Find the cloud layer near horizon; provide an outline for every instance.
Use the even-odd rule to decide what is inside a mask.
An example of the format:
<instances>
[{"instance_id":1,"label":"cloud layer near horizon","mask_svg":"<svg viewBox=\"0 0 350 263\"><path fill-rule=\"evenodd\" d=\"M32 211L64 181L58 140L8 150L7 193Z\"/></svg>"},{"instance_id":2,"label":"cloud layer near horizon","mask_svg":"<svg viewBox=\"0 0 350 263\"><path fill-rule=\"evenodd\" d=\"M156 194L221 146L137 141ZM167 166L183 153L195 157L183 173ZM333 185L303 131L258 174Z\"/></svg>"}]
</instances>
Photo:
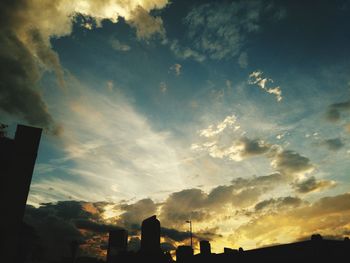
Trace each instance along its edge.
<instances>
[{"instance_id":1,"label":"cloud layer near horizon","mask_svg":"<svg viewBox=\"0 0 350 263\"><path fill-rule=\"evenodd\" d=\"M214 251L221 251L226 244L232 247L242 246L246 249L272 244L297 241L303 238L308 238L315 233L319 233L325 236L341 239L350 233L349 221L350 217L350 194L346 193L341 195L321 198L311 203L297 197L291 196L267 199L259 202L252 200L250 208L242 209L242 205L237 203L229 214L226 205L232 202L236 198L238 203L246 199L243 195L237 196L230 194L226 197L222 194L228 190L220 187L212 190L209 196L191 189L174 193L163 203L156 204L150 199L143 199L133 203L122 203L116 204L105 202L62 201L57 203L48 203L36 208L28 206L26 210L25 222L35 229L51 259L59 259L61 255L69 253L69 245L71 241L79 241L82 255L95 255L104 256L109 230L125 228L129 231L129 249L135 249L139 248L140 226L142 220L157 213L162 225L161 236L165 247L172 249L178 245L188 242L189 235L186 231L186 221L188 214L195 225L194 237L196 250L198 240L203 239L211 240ZM256 178L249 181L243 180L233 182L234 187L253 185L258 181L261 188L261 182L268 182L268 177L262 179ZM234 218L239 219L239 224L226 230L225 225ZM178 201L185 202L184 209L195 210L191 213L171 204ZM116 214L111 217L106 215L112 212ZM288 236L283 235L286 231L290 232ZM210 210L215 214L209 215ZM235 198L229 200L230 196ZM200 222L205 219L205 223Z\"/></svg>"}]
</instances>

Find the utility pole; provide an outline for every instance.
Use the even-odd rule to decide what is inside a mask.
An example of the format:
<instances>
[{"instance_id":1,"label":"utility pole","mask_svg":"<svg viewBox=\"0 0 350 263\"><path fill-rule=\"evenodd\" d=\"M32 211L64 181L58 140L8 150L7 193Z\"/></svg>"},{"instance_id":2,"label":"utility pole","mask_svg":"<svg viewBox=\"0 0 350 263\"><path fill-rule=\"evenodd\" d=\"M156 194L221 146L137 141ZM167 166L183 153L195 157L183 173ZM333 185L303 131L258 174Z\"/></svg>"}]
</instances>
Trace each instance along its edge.
<instances>
[{"instance_id":1,"label":"utility pole","mask_svg":"<svg viewBox=\"0 0 350 263\"><path fill-rule=\"evenodd\" d=\"M193 244L192 231L192 222L193 221L189 220L185 222L188 223L189 223L190 227L190 240L191 248L193 248Z\"/></svg>"}]
</instances>

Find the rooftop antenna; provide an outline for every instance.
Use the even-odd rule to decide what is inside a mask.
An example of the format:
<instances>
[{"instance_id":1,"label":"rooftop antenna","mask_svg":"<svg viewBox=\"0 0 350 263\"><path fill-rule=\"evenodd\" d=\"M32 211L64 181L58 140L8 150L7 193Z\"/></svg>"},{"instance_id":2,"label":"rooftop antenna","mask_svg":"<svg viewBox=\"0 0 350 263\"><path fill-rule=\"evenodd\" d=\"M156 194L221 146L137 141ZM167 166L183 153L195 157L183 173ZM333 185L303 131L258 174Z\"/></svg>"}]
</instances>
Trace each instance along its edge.
<instances>
[{"instance_id":1,"label":"rooftop antenna","mask_svg":"<svg viewBox=\"0 0 350 263\"><path fill-rule=\"evenodd\" d=\"M190 229L190 242L191 248L193 248L193 244L192 229L192 221L191 220L187 220L186 223L189 223Z\"/></svg>"}]
</instances>

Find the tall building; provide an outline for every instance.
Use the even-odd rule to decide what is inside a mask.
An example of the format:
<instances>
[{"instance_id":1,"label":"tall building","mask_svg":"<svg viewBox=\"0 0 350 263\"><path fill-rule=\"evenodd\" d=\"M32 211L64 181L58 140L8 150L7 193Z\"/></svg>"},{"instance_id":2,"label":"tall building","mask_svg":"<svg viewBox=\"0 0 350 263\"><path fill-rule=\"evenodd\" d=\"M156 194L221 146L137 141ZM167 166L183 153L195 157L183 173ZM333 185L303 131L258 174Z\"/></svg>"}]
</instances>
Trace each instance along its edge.
<instances>
[{"instance_id":1,"label":"tall building","mask_svg":"<svg viewBox=\"0 0 350 263\"><path fill-rule=\"evenodd\" d=\"M141 252L149 254L153 254L158 253L161 251L160 246L160 222L156 217L155 215L143 220L141 227Z\"/></svg>"},{"instance_id":2,"label":"tall building","mask_svg":"<svg viewBox=\"0 0 350 263\"><path fill-rule=\"evenodd\" d=\"M128 233L127 231L123 229L118 229L120 230L113 230L109 231L109 237L107 255L107 263L113 262L120 256L126 253L127 251Z\"/></svg>"},{"instance_id":3,"label":"tall building","mask_svg":"<svg viewBox=\"0 0 350 263\"><path fill-rule=\"evenodd\" d=\"M19 125L18 124L14 139L7 138L2 135L0 138L0 197L2 201L2 212L0 217L1 229L0 247L4 250L1 254L2 259L6 262L11 263L15 261L16 250L18 243L18 235L21 227L27 199L40 140L43 129Z\"/></svg>"},{"instance_id":4,"label":"tall building","mask_svg":"<svg viewBox=\"0 0 350 263\"><path fill-rule=\"evenodd\" d=\"M201 240L200 243L200 254L204 255L208 255L211 254L211 246L209 241L205 240Z\"/></svg>"}]
</instances>

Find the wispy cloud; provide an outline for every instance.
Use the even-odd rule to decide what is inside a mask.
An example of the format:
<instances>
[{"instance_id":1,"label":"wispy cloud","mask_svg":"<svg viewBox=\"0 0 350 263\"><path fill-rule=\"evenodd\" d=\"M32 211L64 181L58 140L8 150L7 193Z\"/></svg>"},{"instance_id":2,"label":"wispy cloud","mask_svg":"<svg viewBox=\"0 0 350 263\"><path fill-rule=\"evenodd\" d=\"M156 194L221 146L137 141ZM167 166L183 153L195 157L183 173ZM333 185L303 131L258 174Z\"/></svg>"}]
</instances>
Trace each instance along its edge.
<instances>
[{"instance_id":1,"label":"wispy cloud","mask_svg":"<svg viewBox=\"0 0 350 263\"><path fill-rule=\"evenodd\" d=\"M126 44L121 43L118 39L114 38L111 38L109 42L113 49L117 51L121 51L125 52L130 50L132 48Z\"/></svg>"},{"instance_id":2,"label":"wispy cloud","mask_svg":"<svg viewBox=\"0 0 350 263\"><path fill-rule=\"evenodd\" d=\"M263 72L261 71L253 71L249 76L248 84L256 85L266 92L270 94L276 95L275 96L277 101L279 102L283 99L282 94L281 88L279 86L273 87L267 87L267 83L271 83L275 82L271 79L263 77Z\"/></svg>"}]
</instances>

